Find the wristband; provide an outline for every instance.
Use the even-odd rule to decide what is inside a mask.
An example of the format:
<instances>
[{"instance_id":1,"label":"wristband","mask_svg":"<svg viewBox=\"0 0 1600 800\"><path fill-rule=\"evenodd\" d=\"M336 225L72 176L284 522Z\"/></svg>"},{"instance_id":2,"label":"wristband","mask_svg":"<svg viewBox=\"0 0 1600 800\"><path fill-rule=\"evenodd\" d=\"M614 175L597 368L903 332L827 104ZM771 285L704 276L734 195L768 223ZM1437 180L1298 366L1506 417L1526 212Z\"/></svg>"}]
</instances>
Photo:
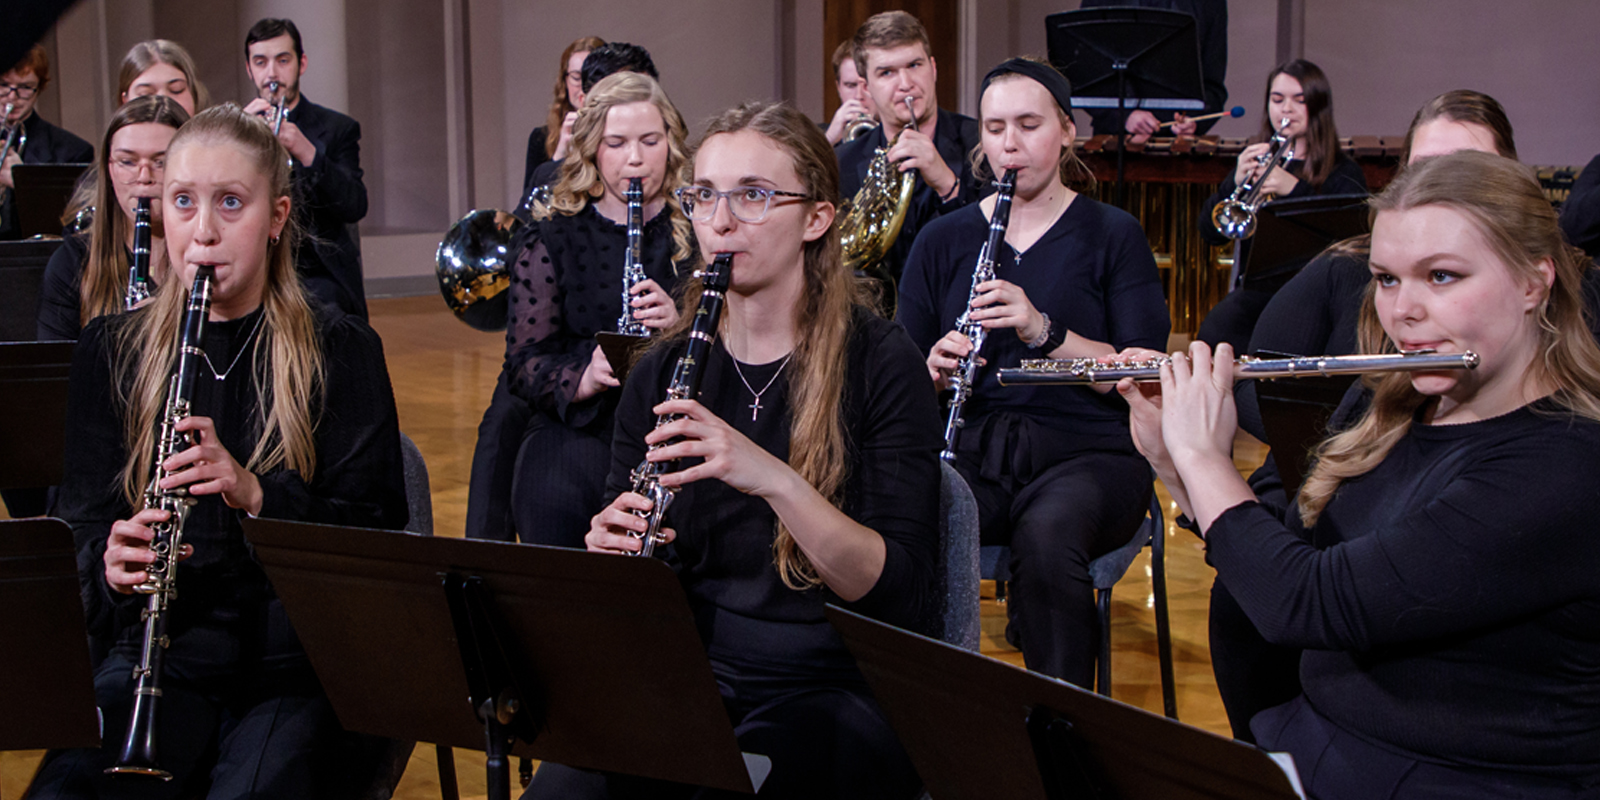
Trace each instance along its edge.
<instances>
[{"instance_id":1,"label":"wristband","mask_svg":"<svg viewBox=\"0 0 1600 800\"><path fill-rule=\"evenodd\" d=\"M1038 349L1047 343L1052 332L1052 323L1050 318L1047 313L1040 312L1043 320L1043 326L1041 331L1038 336L1030 340L1025 341L1025 345L1030 349Z\"/></svg>"}]
</instances>

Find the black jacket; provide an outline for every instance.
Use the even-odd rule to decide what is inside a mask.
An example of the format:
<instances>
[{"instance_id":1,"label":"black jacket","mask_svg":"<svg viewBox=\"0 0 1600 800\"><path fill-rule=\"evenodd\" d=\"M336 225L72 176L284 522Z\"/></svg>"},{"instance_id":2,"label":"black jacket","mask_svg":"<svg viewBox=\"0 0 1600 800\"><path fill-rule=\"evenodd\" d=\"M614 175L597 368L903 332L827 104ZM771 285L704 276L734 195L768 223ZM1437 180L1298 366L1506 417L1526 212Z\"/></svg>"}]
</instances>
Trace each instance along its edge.
<instances>
[{"instance_id":1,"label":"black jacket","mask_svg":"<svg viewBox=\"0 0 1600 800\"><path fill-rule=\"evenodd\" d=\"M363 319L367 317L359 246L352 233L352 227L367 215L368 201L360 161L360 124L350 117L314 103L303 97L287 116L316 147L317 156L309 167L296 162L293 175L297 220L306 236L297 250L297 264L308 289L327 302Z\"/></svg>"},{"instance_id":2,"label":"black jacket","mask_svg":"<svg viewBox=\"0 0 1600 800\"><path fill-rule=\"evenodd\" d=\"M913 241L922 228L942 215L965 206L983 194L972 170L969 155L981 142L981 133L977 120L940 108L933 141L942 158L959 179L960 187L949 202L942 201L933 188L924 183L919 174L916 178L910 209L898 237L884 259L884 268L898 281ZM856 194L864 182L876 150L888 144L882 126L851 141L842 143L834 148L839 160L841 198L847 200Z\"/></svg>"}]
</instances>

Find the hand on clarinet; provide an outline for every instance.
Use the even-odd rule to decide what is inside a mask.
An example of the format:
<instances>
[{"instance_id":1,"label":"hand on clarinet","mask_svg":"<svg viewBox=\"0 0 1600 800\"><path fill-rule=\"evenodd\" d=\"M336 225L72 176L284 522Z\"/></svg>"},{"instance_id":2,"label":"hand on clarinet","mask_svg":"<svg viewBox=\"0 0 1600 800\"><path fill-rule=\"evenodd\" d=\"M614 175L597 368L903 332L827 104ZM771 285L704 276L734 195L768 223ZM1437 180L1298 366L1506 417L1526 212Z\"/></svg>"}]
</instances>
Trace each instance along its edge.
<instances>
[{"instance_id":1,"label":"hand on clarinet","mask_svg":"<svg viewBox=\"0 0 1600 800\"><path fill-rule=\"evenodd\" d=\"M186 485L191 494L197 496L219 494L229 507L243 510L252 515L259 514L263 500L261 485L257 476L238 462L219 439L213 420L207 417L191 416L177 422L176 431L190 433L195 444L170 458L163 465L167 471L175 473L160 482L161 489L171 489Z\"/></svg>"},{"instance_id":2,"label":"hand on clarinet","mask_svg":"<svg viewBox=\"0 0 1600 800\"><path fill-rule=\"evenodd\" d=\"M632 287L633 298L630 303L633 319L654 330L660 330L670 327L678 321L679 315L677 306L670 294L652 279L646 279Z\"/></svg>"},{"instance_id":3,"label":"hand on clarinet","mask_svg":"<svg viewBox=\"0 0 1600 800\"><path fill-rule=\"evenodd\" d=\"M1020 286L1004 280L993 280L978 284L979 295L973 301L974 310L969 318L982 324L985 329L992 330L1007 328L1014 329L1018 338L1025 342L1035 340L1044 329L1044 317L1031 302L1026 293Z\"/></svg>"},{"instance_id":4,"label":"hand on clarinet","mask_svg":"<svg viewBox=\"0 0 1600 800\"><path fill-rule=\"evenodd\" d=\"M953 330L934 343L926 361L930 376L939 392L949 387L949 382L960 362L972 349L971 340L961 332ZM987 361L979 356L978 362L981 367Z\"/></svg>"},{"instance_id":5,"label":"hand on clarinet","mask_svg":"<svg viewBox=\"0 0 1600 800\"><path fill-rule=\"evenodd\" d=\"M648 529L647 520L631 512L648 512L652 506L651 500L631 491L620 495L603 510L591 518L591 528L584 538L588 551L618 554L638 553L642 546L642 539L629 535L629 531L642 534ZM666 544L676 538L674 529L662 527L659 531Z\"/></svg>"},{"instance_id":6,"label":"hand on clarinet","mask_svg":"<svg viewBox=\"0 0 1600 800\"><path fill-rule=\"evenodd\" d=\"M601 348L595 345L592 352L591 359L579 381L579 386L574 396L575 401L582 402L594 397L607 389L620 386L620 382L615 376L613 370Z\"/></svg>"},{"instance_id":7,"label":"hand on clarinet","mask_svg":"<svg viewBox=\"0 0 1600 800\"><path fill-rule=\"evenodd\" d=\"M156 559L148 546L155 535L148 525L166 520L170 513L161 509L143 509L128 520L117 520L111 527L103 557L105 579L110 587L121 595L133 594L136 587L149 579L145 568ZM179 556L180 561L193 554L193 545L183 544Z\"/></svg>"},{"instance_id":8,"label":"hand on clarinet","mask_svg":"<svg viewBox=\"0 0 1600 800\"><path fill-rule=\"evenodd\" d=\"M743 493L759 497L770 497L780 490L787 479L799 477L788 466L694 400L669 400L656 406L652 411L658 415L679 415L677 419L654 429L644 440L649 446L671 442L646 454L649 461L658 462L689 458L703 458L700 464L663 475L660 482L664 487L675 488L706 479L716 479Z\"/></svg>"}]
</instances>

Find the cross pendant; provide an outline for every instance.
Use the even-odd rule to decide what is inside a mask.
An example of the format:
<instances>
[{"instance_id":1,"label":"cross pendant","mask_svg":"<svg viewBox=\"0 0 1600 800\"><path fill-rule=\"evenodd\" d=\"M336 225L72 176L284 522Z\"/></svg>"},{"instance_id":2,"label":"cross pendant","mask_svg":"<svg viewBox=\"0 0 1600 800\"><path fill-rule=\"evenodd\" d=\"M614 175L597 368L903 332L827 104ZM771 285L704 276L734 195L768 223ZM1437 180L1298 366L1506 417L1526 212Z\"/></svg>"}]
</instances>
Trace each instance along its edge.
<instances>
[{"instance_id":1,"label":"cross pendant","mask_svg":"<svg viewBox=\"0 0 1600 800\"><path fill-rule=\"evenodd\" d=\"M760 403L761 399L759 395L757 395L753 403L749 406L752 410L752 421L756 420L761 407Z\"/></svg>"}]
</instances>

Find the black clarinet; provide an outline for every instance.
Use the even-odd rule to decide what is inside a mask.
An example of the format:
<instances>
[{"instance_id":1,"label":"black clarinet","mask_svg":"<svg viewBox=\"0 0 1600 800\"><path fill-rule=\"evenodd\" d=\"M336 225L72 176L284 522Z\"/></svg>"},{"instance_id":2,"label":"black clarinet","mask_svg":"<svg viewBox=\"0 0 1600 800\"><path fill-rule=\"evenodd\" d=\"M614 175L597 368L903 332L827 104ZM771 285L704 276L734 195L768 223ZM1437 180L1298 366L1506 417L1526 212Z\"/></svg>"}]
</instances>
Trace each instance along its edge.
<instances>
[{"instance_id":1,"label":"black clarinet","mask_svg":"<svg viewBox=\"0 0 1600 800\"><path fill-rule=\"evenodd\" d=\"M131 310L151 296L150 272L151 250L151 232L150 213L151 197L140 197L135 200L133 250L125 296L125 310Z\"/></svg>"},{"instance_id":2,"label":"black clarinet","mask_svg":"<svg viewBox=\"0 0 1600 800\"><path fill-rule=\"evenodd\" d=\"M163 490L159 483L171 474L162 466L169 458L193 444L187 435L176 431L176 423L189 416L192 393L200 358L202 338L211 303L213 268L201 267L197 272L182 325L176 364L169 380L167 399L158 427L151 481L144 492L144 509L157 508L169 512L167 520L150 524L153 536L149 546L156 559L146 567L147 579L134 590L149 597L143 614L144 632L140 661L133 671L135 682L134 702L126 736L115 764L104 771L113 774L133 774L170 780L171 774L157 766L157 701L161 695L160 682L164 650L169 644L166 632L168 606L176 595L177 568L187 516L197 501L184 486Z\"/></svg>"},{"instance_id":3,"label":"black clarinet","mask_svg":"<svg viewBox=\"0 0 1600 800\"><path fill-rule=\"evenodd\" d=\"M666 400L691 399L698 396L703 367L715 335L729 281L731 255L719 255L701 275L703 289L683 354L676 363ZM676 462L651 462L646 458L631 474L633 492L649 499L653 504L649 511L632 513L648 521L647 530L643 532L628 532L631 537L643 540L641 549L633 555L649 557L663 540L660 531L665 512L675 497L677 489L660 484L660 477L675 470ZM657 428L677 419L676 415L658 416ZM667 445L661 443L651 446L651 451Z\"/></svg>"},{"instance_id":4,"label":"black clarinet","mask_svg":"<svg viewBox=\"0 0 1600 800\"><path fill-rule=\"evenodd\" d=\"M633 287L647 279L642 263L641 250L642 226L642 179L631 178L625 194L628 206L627 247L623 268L622 293L622 312L617 324L616 333L631 336L650 337L650 329L634 318L631 305Z\"/></svg>"},{"instance_id":5,"label":"black clarinet","mask_svg":"<svg viewBox=\"0 0 1600 800\"><path fill-rule=\"evenodd\" d=\"M1007 227L1017 171L1013 169L1005 172L998 185L995 207L991 216L988 236L980 251L974 270L967 307L955 323L956 329L968 338L972 346L968 354L960 359L950 379L951 396L945 435L946 446L939 456L946 462L955 463L956 437L964 423L962 412L964 404L970 397L976 380L979 355L987 336L987 329L979 322L972 320L973 304L979 295L978 285L996 279L995 264L996 254L1004 239Z\"/></svg>"}]
</instances>

